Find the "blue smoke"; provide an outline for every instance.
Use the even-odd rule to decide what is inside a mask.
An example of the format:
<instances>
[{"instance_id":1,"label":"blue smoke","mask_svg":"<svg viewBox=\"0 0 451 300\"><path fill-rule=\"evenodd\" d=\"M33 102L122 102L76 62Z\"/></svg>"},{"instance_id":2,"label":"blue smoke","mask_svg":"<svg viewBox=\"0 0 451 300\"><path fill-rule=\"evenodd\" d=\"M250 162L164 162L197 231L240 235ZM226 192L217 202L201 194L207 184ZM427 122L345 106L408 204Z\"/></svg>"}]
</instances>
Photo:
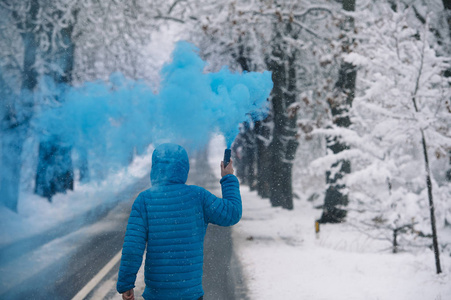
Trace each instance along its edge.
<instances>
[{"instance_id":1,"label":"blue smoke","mask_svg":"<svg viewBox=\"0 0 451 300\"><path fill-rule=\"evenodd\" d=\"M72 87L54 84L48 79L41 80L40 99L62 99L61 103L51 108L43 109L33 121L41 140L47 140L71 147L80 155L87 156L88 161L94 161L105 170L128 165L135 153L143 153L149 144L159 144L163 142L172 142L180 144L190 149L198 149L205 146L213 132L221 132L225 137L229 148L238 133L239 123L246 121L251 115L254 119L265 118L268 107L267 99L273 86L270 72L256 73L257 72L235 73L230 71L225 67L217 73L207 73L203 71L206 64L199 56L195 47L188 42L178 42L173 53L172 62L164 66L161 72L162 80L159 92L155 94L149 86L142 81L130 80L119 74L113 74L108 82L88 82L79 87Z\"/></svg>"}]
</instances>

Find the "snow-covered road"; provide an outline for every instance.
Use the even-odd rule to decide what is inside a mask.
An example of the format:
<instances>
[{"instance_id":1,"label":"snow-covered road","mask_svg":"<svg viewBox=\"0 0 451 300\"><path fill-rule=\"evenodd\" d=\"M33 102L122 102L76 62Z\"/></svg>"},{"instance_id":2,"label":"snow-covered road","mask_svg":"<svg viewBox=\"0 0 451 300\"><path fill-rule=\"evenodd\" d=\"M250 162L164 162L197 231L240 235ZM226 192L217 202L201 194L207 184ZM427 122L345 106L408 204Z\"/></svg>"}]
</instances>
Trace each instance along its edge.
<instances>
[{"instance_id":1,"label":"snow-covered road","mask_svg":"<svg viewBox=\"0 0 451 300\"><path fill-rule=\"evenodd\" d=\"M127 193L117 196L121 197L127 195L128 201L121 201L114 207L109 207L109 211L101 214L95 214L97 220L89 222L85 220L70 220L36 236L15 242L12 247L5 247L4 253L17 249L16 253L12 253L0 266L0 271L2 275L0 295L0 299L70 299L121 249L123 236L130 209L134 197ZM92 219L94 217L85 215L83 217Z\"/></svg>"},{"instance_id":2,"label":"snow-covered road","mask_svg":"<svg viewBox=\"0 0 451 300\"><path fill-rule=\"evenodd\" d=\"M116 199L101 202L106 204L86 211L71 219L55 223L44 230L37 230L36 234L32 234L16 239L10 237L13 242L1 245L0 250L1 257L0 264L0 299L71 299L78 294L80 299L121 299L115 290L115 286L119 264L117 256L121 249L125 230L132 203L138 193L149 186L149 178L147 173L142 179L137 179L121 192L113 193ZM205 299L235 299L235 294L239 293L238 299L245 299L240 267L234 255L230 228L224 228L210 225L206 235L205 248L204 281ZM203 186L220 196L219 180L211 172L207 161L200 158L192 162L189 183ZM136 295L140 295L144 288L142 270L137 279Z\"/></svg>"},{"instance_id":3,"label":"snow-covered road","mask_svg":"<svg viewBox=\"0 0 451 300\"><path fill-rule=\"evenodd\" d=\"M246 299L246 292L241 273L241 267L233 251L233 246L231 234L231 228L220 227L213 225L209 225L205 239L204 248L204 264L203 285L205 293L204 299L226 300L241 299ZM91 289L90 285L88 294L84 293L79 293L87 299L121 299L115 288L119 264L120 263L116 263L103 278L102 281L97 284ZM188 184L194 184L203 186L220 197L219 181L209 170L206 160L197 159L197 163L192 161ZM135 295L141 295L145 288L143 269L141 266L136 282Z\"/></svg>"}]
</instances>

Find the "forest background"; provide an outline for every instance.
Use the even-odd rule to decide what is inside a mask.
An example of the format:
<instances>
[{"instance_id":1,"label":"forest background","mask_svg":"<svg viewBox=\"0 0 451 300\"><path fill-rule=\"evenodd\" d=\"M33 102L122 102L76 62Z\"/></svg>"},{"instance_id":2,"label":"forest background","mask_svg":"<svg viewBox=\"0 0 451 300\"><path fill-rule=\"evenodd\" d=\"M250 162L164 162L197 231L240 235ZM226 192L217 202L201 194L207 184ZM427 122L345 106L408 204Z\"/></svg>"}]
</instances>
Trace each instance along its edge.
<instances>
[{"instance_id":1,"label":"forest background","mask_svg":"<svg viewBox=\"0 0 451 300\"><path fill-rule=\"evenodd\" d=\"M0 153L1 157L0 188L1 204L12 212L20 214L20 201L33 193L50 201L55 195L73 189L79 184L104 180L108 174L128 165L135 157L145 153L150 143L133 144L123 153L115 153L116 145L105 140L101 150L107 155L100 158L92 148L78 148L67 139L64 131L46 132L39 123L43 112L63 107L66 102L64 90L54 86L80 86L87 82L105 81L113 89L126 80L140 81L157 90L160 84L159 70L162 61L168 58L167 47L155 47L154 39L171 44L173 39L187 40L197 46L200 56L208 62L205 72L219 71L226 64L231 71L246 72L271 70L274 85L269 101L269 114L263 119L251 115L240 126L240 133L232 146L240 180L264 198L269 198L272 206L292 210L298 201L308 201L322 212L317 224L346 222L374 238L387 241L387 251L396 252L430 248L435 258L436 273L441 273L440 255L451 255L450 237L439 237L436 232L451 225L451 87L451 1L394 0L378 1L333 0L311 1L219 1L200 0L152 1L38 0L16 1L1 0L0 5ZM119 128L125 111L119 113L109 126ZM110 163L108 157L121 158Z\"/></svg>"}]
</instances>

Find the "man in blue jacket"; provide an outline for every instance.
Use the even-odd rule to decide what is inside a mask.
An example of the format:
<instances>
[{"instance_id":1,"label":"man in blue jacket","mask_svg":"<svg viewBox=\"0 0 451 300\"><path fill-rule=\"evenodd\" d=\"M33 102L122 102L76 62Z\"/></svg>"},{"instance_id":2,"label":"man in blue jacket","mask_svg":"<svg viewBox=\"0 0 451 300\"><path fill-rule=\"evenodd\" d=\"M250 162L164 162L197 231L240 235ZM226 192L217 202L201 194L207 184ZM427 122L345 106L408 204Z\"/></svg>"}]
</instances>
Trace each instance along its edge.
<instances>
[{"instance_id":1,"label":"man in blue jacket","mask_svg":"<svg viewBox=\"0 0 451 300\"><path fill-rule=\"evenodd\" d=\"M189 167L188 155L183 147L173 144L163 144L155 149L152 156L151 183L151 188L139 194L132 207L125 236L117 286L117 291L122 294L122 299L129 300L135 299L133 290L137 273L141 265L144 252L147 244L145 263L145 282L146 286L143 296L145 300L156 299L180 299L193 300L202 299L204 293L202 288L203 244L208 222L222 226L230 226L235 224L240 220L242 212L242 206L238 180L233 174L232 160L225 168L221 161L221 184L223 198L218 198L203 188L196 186L190 186L185 184L188 177Z\"/></svg>"}]
</instances>

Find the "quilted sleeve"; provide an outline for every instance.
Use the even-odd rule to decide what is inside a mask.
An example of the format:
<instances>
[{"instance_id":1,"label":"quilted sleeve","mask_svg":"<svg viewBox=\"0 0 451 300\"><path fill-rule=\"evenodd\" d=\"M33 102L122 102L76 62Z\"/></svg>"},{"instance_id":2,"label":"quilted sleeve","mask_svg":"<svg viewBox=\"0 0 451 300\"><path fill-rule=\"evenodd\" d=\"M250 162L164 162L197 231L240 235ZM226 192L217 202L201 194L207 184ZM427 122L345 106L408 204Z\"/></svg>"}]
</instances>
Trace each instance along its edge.
<instances>
[{"instance_id":1,"label":"quilted sleeve","mask_svg":"<svg viewBox=\"0 0 451 300\"><path fill-rule=\"evenodd\" d=\"M135 287L135 282L137 273L142 263L144 251L146 247L147 237L147 229L145 224L147 224L145 209L144 199L140 194L133 204L126 230L123 247L117 285L117 290L119 293L123 293Z\"/></svg>"},{"instance_id":2,"label":"quilted sleeve","mask_svg":"<svg viewBox=\"0 0 451 300\"><path fill-rule=\"evenodd\" d=\"M219 198L207 191L205 191L204 203L203 203L205 219L207 222L222 226L230 226L236 224L241 219L242 211L242 205L238 180L236 176L230 174L223 177L220 182L221 184L223 198Z\"/></svg>"}]
</instances>

